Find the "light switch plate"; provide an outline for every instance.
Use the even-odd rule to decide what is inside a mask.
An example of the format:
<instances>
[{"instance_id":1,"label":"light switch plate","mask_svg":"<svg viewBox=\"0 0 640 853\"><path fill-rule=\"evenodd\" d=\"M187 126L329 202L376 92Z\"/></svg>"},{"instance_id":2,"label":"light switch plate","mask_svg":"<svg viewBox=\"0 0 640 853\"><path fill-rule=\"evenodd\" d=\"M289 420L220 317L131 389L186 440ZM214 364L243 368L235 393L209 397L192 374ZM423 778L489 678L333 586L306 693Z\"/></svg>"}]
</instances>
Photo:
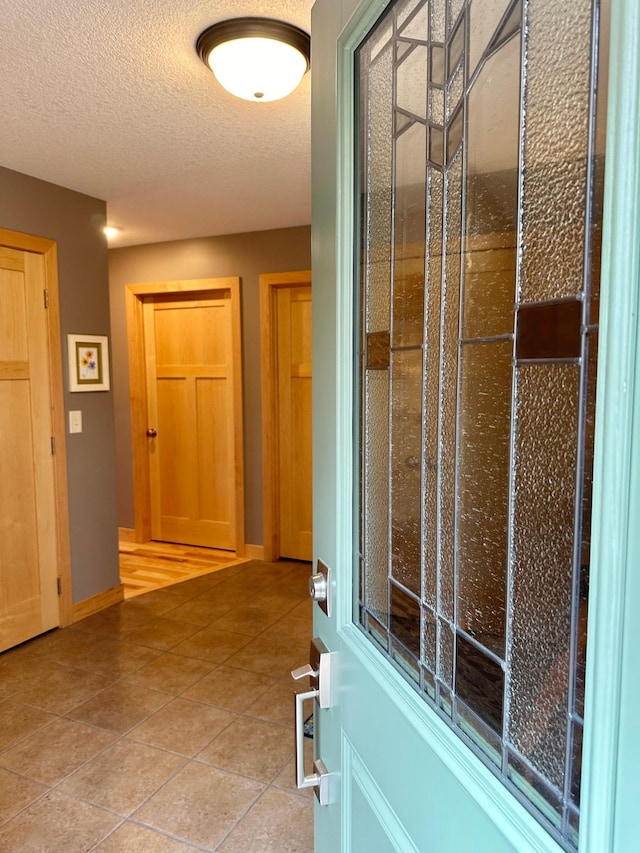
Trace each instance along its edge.
<instances>
[{"instance_id":1,"label":"light switch plate","mask_svg":"<svg viewBox=\"0 0 640 853\"><path fill-rule=\"evenodd\" d=\"M78 410L74 411L69 411L69 431L71 434L76 433L82 433L82 411Z\"/></svg>"}]
</instances>

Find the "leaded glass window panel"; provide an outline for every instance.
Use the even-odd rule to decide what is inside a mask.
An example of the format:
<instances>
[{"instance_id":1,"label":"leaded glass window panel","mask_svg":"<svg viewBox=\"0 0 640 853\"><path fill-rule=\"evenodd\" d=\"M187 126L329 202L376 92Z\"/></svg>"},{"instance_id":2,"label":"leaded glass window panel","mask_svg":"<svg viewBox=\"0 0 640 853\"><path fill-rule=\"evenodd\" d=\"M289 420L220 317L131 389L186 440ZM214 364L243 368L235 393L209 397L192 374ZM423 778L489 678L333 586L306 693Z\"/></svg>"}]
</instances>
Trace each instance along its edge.
<instances>
[{"instance_id":1,"label":"leaded glass window panel","mask_svg":"<svg viewBox=\"0 0 640 853\"><path fill-rule=\"evenodd\" d=\"M609 11L603 0L404 0L392 3L357 52L360 208L359 366L357 383L359 515L356 618L362 629L434 709L567 849L578 846L595 397L603 155L603 73L597 66L598 23Z\"/></svg>"}]
</instances>

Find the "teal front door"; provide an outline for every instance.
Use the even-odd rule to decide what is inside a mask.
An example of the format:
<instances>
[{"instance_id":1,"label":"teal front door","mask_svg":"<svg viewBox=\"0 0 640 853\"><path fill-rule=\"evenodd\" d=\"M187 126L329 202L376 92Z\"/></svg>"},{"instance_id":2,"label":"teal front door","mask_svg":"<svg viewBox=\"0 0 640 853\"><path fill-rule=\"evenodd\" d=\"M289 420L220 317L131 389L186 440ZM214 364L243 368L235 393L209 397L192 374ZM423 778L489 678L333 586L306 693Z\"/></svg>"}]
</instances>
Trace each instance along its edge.
<instances>
[{"instance_id":1,"label":"teal front door","mask_svg":"<svg viewBox=\"0 0 640 853\"><path fill-rule=\"evenodd\" d=\"M638 344L640 241L639 129L640 13L634 0L395 0L317 0L313 11L314 537L314 556L330 567L329 615L314 605L314 633L331 653L330 698L314 711L314 752L329 776L314 817L317 853L399 851L634 851L640 828L634 796L640 747L635 718L640 696L635 660L640 636L640 532L640 382Z\"/></svg>"}]
</instances>

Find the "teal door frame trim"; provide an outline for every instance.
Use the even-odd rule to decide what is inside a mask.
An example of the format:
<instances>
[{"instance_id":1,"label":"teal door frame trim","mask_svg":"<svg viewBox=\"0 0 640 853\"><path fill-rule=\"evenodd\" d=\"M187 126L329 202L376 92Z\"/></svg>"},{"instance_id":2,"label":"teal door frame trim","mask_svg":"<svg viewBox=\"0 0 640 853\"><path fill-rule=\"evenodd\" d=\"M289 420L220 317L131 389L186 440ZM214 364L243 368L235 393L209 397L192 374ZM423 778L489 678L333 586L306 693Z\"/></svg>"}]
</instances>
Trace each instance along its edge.
<instances>
[{"instance_id":1,"label":"teal door frame trim","mask_svg":"<svg viewBox=\"0 0 640 853\"><path fill-rule=\"evenodd\" d=\"M637 799L638 782L640 685L638 659L640 644L640 363L638 316L640 305L640 9L635 0L612 0L608 117L606 151L600 327L592 522L593 526L586 681L582 811L581 850L602 851L632 849L640 830Z\"/></svg>"}]
</instances>

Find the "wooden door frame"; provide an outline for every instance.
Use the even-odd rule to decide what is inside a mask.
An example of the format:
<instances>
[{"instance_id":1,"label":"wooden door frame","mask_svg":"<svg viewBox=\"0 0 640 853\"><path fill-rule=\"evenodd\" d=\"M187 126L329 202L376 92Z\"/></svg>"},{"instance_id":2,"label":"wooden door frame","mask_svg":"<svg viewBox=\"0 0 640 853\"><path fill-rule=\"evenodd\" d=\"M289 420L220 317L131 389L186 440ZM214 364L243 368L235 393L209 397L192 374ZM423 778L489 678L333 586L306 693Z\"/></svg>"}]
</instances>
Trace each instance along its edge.
<instances>
[{"instance_id":1,"label":"wooden door frame","mask_svg":"<svg viewBox=\"0 0 640 853\"><path fill-rule=\"evenodd\" d=\"M233 369L235 507L236 533L235 551L238 557L243 556L245 549L244 500L244 453L243 430L240 277L219 278L156 282L126 285L125 292L128 340L132 437L135 543L143 543L151 540L151 499L147 431L147 377L144 338L143 300L146 296L173 294L193 295L223 290L230 291L231 317L231 353Z\"/></svg>"},{"instance_id":2,"label":"wooden door frame","mask_svg":"<svg viewBox=\"0 0 640 853\"><path fill-rule=\"evenodd\" d=\"M52 437L55 443L55 452L53 456L55 524L57 564L57 574L60 584L59 607L59 623L61 628L73 623L72 606L72 585L70 547L69 512L66 447L66 435L59 300L57 249L56 241L6 229L0 229L0 247L42 255L44 263L45 281L48 298L46 317Z\"/></svg>"},{"instance_id":3,"label":"wooden door frame","mask_svg":"<svg viewBox=\"0 0 640 853\"><path fill-rule=\"evenodd\" d=\"M312 278L311 270L286 272L259 275L260 297L261 362L263 488L263 525L264 559L269 562L280 558L280 541L279 522L280 494L278 476L279 467L278 426L278 395L276 302L278 289L309 285L311 288Z\"/></svg>"}]
</instances>

